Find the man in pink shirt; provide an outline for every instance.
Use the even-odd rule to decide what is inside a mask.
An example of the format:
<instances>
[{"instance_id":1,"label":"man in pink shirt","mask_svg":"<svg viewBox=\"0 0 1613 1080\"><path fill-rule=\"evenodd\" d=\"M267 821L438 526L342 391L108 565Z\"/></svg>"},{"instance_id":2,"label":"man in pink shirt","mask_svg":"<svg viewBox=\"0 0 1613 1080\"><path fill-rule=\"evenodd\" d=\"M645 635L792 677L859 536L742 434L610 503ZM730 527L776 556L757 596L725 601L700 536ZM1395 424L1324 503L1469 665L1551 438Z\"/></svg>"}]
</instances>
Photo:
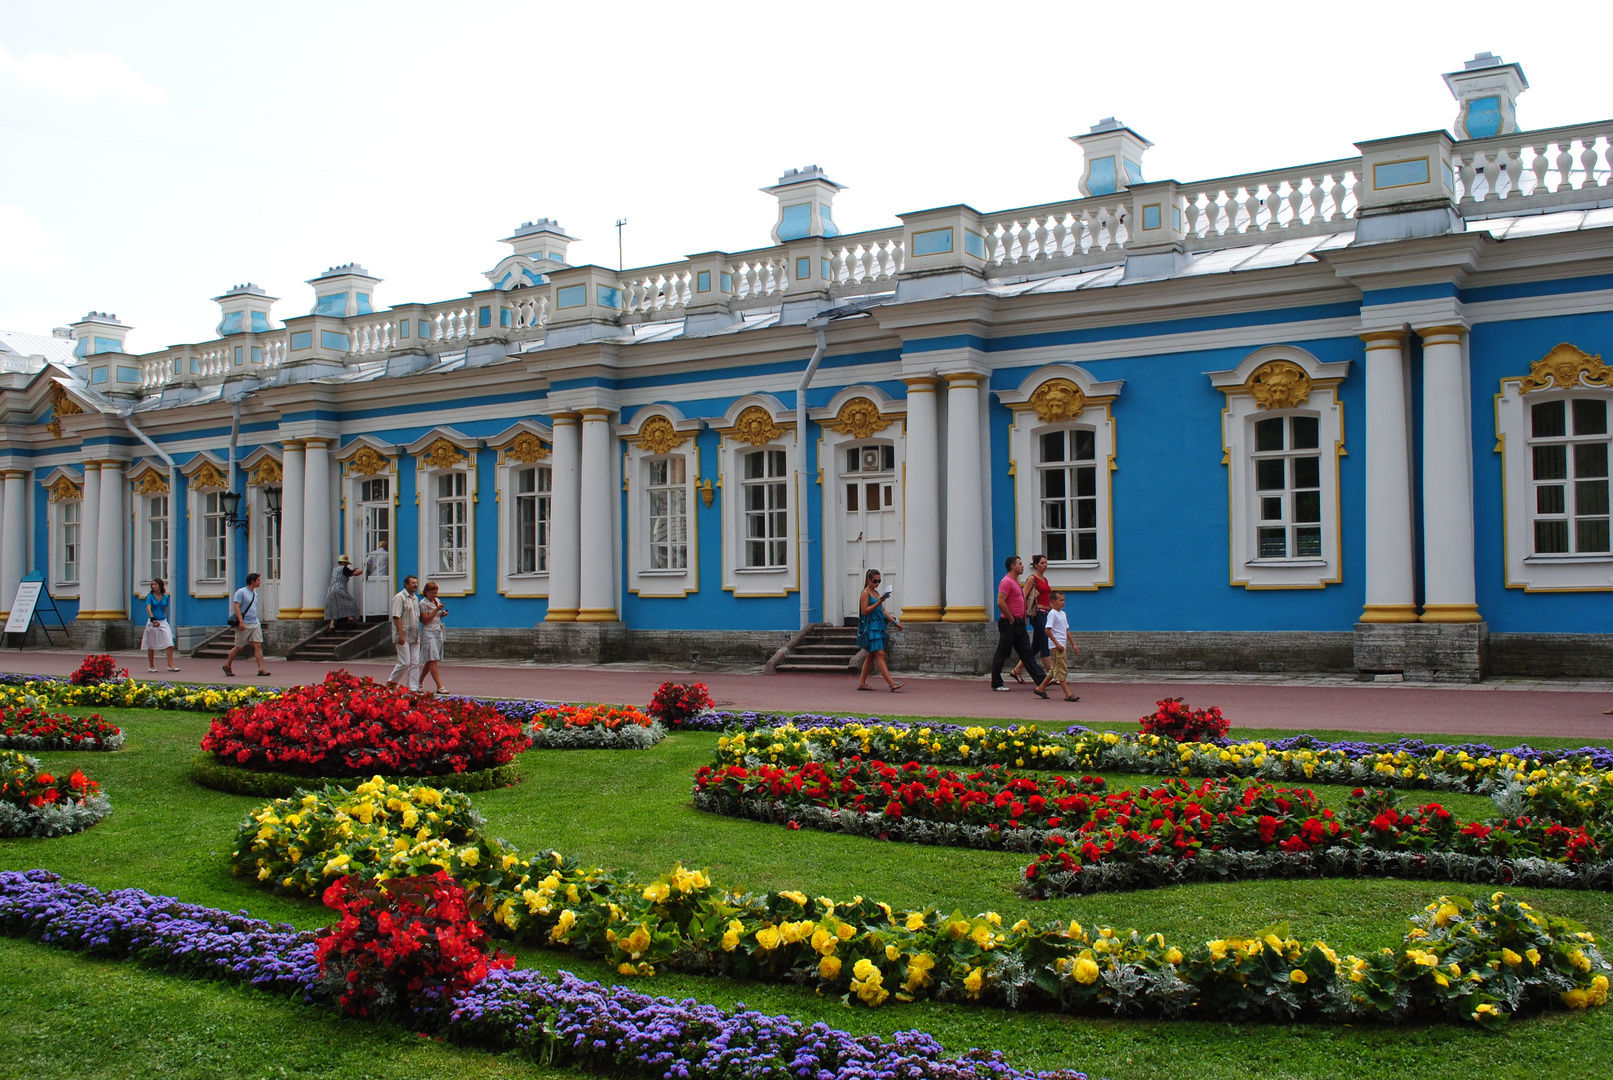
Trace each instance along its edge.
<instances>
[{"instance_id":1,"label":"man in pink shirt","mask_svg":"<svg viewBox=\"0 0 1613 1080\"><path fill-rule=\"evenodd\" d=\"M1006 573L1000 582L997 597L999 642L994 656L991 672L991 684L994 691L1007 691L1002 678L1003 667L1010 653L1017 653L1037 689L1033 691L1044 698L1048 695L1039 687L1046 677L1033 651L1027 629L1025 596L1018 580L1024 568L1022 560L1016 555L1005 560Z\"/></svg>"}]
</instances>

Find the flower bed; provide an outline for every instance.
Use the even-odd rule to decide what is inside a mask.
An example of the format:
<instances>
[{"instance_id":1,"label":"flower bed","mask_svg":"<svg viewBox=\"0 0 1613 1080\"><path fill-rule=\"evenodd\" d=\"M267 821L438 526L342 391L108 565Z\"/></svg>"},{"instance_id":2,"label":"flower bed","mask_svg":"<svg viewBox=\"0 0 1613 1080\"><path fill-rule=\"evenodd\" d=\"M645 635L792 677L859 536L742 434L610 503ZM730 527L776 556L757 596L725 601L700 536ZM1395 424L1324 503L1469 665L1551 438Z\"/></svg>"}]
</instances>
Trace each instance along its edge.
<instances>
[{"instance_id":1,"label":"flower bed","mask_svg":"<svg viewBox=\"0 0 1613 1080\"><path fill-rule=\"evenodd\" d=\"M311 892L339 876L408 877L445 871L488 905L495 934L602 958L626 975L652 976L658 966L732 977L803 983L867 1006L922 998L983 1001L1014 1008L1198 1017L1367 1019L1439 1014L1454 1020L1499 1023L1513 1012L1559 1001L1583 1006L1605 1002L1607 966L1592 935L1500 894L1474 904L1442 896L1420 915L1400 948L1344 958L1320 942L1303 943L1277 933L1172 946L1160 935L1051 922L1036 927L1024 920L1007 929L993 912L969 918L932 909L902 913L866 897L840 903L799 893L743 894L714 885L706 874L679 866L651 881L582 865L553 851L530 856L486 834L463 796L426 787L402 788L373 780L352 793L312 793L266 805L243 822L237 838L237 867L276 887Z\"/></svg>"},{"instance_id":2,"label":"flower bed","mask_svg":"<svg viewBox=\"0 0 1613 1080\"><path fill-rule=\"evenodd\" d=\"M128 670L118 668L113 657L106 654L93 654L85 657L79 668L68 676L68 681L76 686L96 685L121 679L127 679Z\"/></svg>"},{"instance_id":3,"label":"flower bed","mask_svg":"<svg viewBox=\"0 0 1613 1080\"><path fill-rule=\"evenodd\" d=\"M62 713L50 713L24 704L13 708L0 707L0 748L23 750L61 750L112 751L122 746L126 738L120 728L104 720L99 714L77 717Z\"/></svg>"},{"instance_id":4,"label":"flower bed","mask_svg":"<svg viewBox=\"0 0 1613 1080\"><path fill-rule=\"evenodd\" d=\"M212 712L279 697L280 689L253 686L177 685L159 681L125 680L77 686L62 677L31 675L0 675L0 706L11 708L26 706L37 708L94 708L119 707Z\"/></svg>"},{"instance_id":5,"label":"flower bed","mask_svg":"<svg viewBox=\"0 0 1613 1080\"><path fill-rule=\"evenodd\" d=\"M190 776L193 783L215 790L254 797L285 798L304 790L316 790L328 787L352 790L367 779L357 776L333 777L309 777L280 772L257 770L224 764L214 755L204 751L191 759ZM455 790L468 793L512 786L524 780L524 772L517 758L507 764L485 769L452 774L451 781ZM416 778L393 776L386 779L406 784Z\"/></svg>"},{"instance_id":6,"label":"flower bed","mask_svg":"<svg viewBox=\"0 0 1613 1080\"><path fill-rule=\"evenodd\" d=\"M361 776L381 771L410 776L441 776L502 766L531 744L519 725L489 706L457 700L440 700L338 671L328 674L323 684L289 689L276 699L234 709L214 721L200 745L226 765L303 776Z\"/></svg>"},{"instance_id":7,"label":"flower bed","mask_svg":"<svg viewBox=\"0 0 1613 1080\"><path fill-rule=\"evenodd\" d=\"M99 792L99 785L77 770L65 778L41 771L39 760L11 750L0 750L0 837L54 837L86 830L111 813L111 802Z\"/></svg>"},{"instance_id":8,"label":"flower bed","mask_svg":"<svg viewBox=\"0 0 1613 1080\"><path fill-rule=\"evenodd\" d=\"M643 711L630 706L590 706L561 705L550 706L536 714L527 732L535 749L644 749L659 743L666 735L666 727Z\"/></svg>"},{"instance_id":9,"label":"flower bed","mask_svg":"<svg viewBox=\"0 0 1613 1080\"><path fill-rule=\"evenodd\" d=\"M889 1041L748 1011L729 1012L690 1000L678 1002L581 980L562 972L554 980L534 970L496 970L460 997L445 1022L423 1016L421 1023L460 1043L525 1053L548 1064L591 1069L603 1075L663 1080L671 1067L688 1080L777 1080L808 1058L829 1075L895 1076L918 1080L1085 1080L1084 1074L1067 1071L1028 1074L1009 1067L999 1053L973 1050L951 1059L933 1038L918 1032L899 1033ZM314 934L135 890L105 893L42 870L0 873L0 928L8 934L106 958L132 960L190 976L244 984L299 1000L322 1000Z\"/></svg>"}]
</instances>

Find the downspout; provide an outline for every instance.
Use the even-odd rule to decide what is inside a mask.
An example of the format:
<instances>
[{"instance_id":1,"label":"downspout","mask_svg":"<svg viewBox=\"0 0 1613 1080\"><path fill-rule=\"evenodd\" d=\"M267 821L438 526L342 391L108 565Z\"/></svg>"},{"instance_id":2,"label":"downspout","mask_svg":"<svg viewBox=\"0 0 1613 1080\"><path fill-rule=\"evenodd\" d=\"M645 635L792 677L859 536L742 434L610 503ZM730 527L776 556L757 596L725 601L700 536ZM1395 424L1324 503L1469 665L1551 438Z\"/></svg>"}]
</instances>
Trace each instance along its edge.
<instances>
[{"instance_id":1,"label":"downspout","mask_svg":"<svg viewBox=\"0 0 1613 1080\"><path fill-rule=\"evenodd\" d=\"M815 333L815 346L809 362L798 385L796 394L797 466L797 506L801 515L798 540L798 569L800 585L800 629L805 630L810 624L811 600L809 586L809 556L810 546L808 520L806 513L808 487L806 478L805 459L807 448L807 415L806 394L826 350L825 317L809 322Z\"/></svg>"},{"instance_id":2,"label":"downspout","mask_svg":"<svg viewBox=\"0 0 1613 1080\"><path fill-rule=\"evenodd\" d=\"M232 404L232 419L228 453L227 486L226 490L233 493L236 489L236 463L241 420L241 399L239 396ZM230 565L238 569L242 565L242 561L238 556L242 553L234 547L236 540L233 529L226 529L230 534L229 547Z\"/></svg>"},{"instance_id":3,"label":"downspout","mask_svg":"<svg viewBox=\"0 0 1613 1080\"><path fill-rule=\"evenodd\" d=\"M131 414L124 414L122 418L130 431L157 457L166 465L169 497L170 578L172 575L172 566L177 563L172 557L174 532L172 525L174 518L174 495L177 490L177 468L174 459L135 424ZM179 610L179 591L171 587L167 590L171 598L171 625L176 627L180 625ZM132 547L138 549L139 541L137 537Z\"/></svg>"}]
</instances>

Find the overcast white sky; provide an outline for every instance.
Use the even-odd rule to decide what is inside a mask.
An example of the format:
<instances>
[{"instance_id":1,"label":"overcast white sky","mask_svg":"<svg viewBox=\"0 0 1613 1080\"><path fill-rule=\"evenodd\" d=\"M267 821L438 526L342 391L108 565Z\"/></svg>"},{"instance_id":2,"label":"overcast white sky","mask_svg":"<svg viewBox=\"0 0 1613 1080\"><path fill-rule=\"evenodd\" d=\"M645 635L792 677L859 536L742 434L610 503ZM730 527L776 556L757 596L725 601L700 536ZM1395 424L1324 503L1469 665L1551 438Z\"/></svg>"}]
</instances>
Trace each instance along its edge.
<instances>
[{"instance_id":1,"label":"overcast white sky","mask_svg":"<svg viewBox=\"0 0 1613 1080\"><path fill-rule=\"evenodd\" d=\"M508 249L496 242L521 221L551 215L576 237L570 261L617 265L615 218L626 217L626 262L645 266L695 252L765 246L777 204L759 191L788 167L819 163L843 185L834 214L844 232L895 224L895 213L961 201L987 211L1074 197L1081 153L1067 138L1112 113L1152 140L1147 177L1190 180L1348 156L1353 141L1449 126L1456 109L1439 77L1483 49L1522 63L1533 85L1518 106L1526 129L1613 116L1607 61L1611 9L1604 3L1315 4L911 3L802 4L594 3L76 3L0 5L0 328L44 333L97 308L133 324L132 352L212 338L219 314L209 298L250 279L282 298L276 316L303 315L313 304L306 280L333 264L357 260L382 279L377 305L463 296Z\"/></svg>"}]
</instances>

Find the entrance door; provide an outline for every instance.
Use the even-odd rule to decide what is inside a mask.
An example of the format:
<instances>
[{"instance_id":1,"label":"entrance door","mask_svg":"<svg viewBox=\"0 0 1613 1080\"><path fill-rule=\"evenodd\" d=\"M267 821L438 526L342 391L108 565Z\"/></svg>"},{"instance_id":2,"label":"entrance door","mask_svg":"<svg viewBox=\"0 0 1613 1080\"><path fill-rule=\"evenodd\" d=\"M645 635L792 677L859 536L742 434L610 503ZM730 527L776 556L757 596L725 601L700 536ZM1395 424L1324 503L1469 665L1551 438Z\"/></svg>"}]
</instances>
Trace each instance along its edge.
<instances>
[{"instance_id":1,"label":"entrance door","mask_svg":"<svg viewBox=\"0 0 1613 1080\"><path fill-rule=\"evenodd\" d=\"M386 616L393 593L391 560L393 503L390 477L380 477L361 480L359 513L361 566L364 571L362 607L365 617Z\"/></svg>"},{"instance_id":2,"label":"entrance door","mask_svg":"<svg viewBox=\"0 0 1613 1080\"><path fill-rule=\"evenodd\" d=\"M266 488L255 488L252 507L255 520L251 521L250 556L251 569L261 567L262 581L258 594L258 601L261 619L273 620L278 618L278 595L281 579L282 528L280 519L267 513Z\"/></svg>"},{"instance_id":3,"label":"entrance door","mask_svg":"<svg viewBox=\"0 0 1613 1080\"><path fill-rule=\"evenodd\" d=\"M840 484L843 546L843 599L846 613L855 616L858 612L858 602L867 569L878 568L882 577L882 591L899 591L901 527L893 445L876 443L851 446L843 450L843 471ZM885 610L892 615L898 614L901 595L893 595Z\"/></svg>"}]
</instances>

